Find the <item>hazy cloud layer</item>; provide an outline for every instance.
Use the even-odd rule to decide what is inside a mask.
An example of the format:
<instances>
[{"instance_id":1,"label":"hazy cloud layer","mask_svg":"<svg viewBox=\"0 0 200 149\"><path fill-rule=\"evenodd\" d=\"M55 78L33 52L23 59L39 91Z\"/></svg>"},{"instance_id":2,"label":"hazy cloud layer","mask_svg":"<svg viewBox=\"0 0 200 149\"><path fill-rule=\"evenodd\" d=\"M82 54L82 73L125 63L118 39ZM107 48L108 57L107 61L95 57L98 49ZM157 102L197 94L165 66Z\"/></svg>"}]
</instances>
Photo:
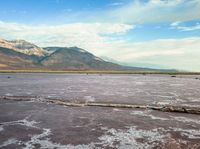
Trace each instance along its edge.
<instances>
[{"instance_id":1,"label":"hazy cloud layer","mask_svg":"<svg viewBox=\"0 0 200 149\"><path fill-rule=\"evenodd\" d=\"M119 60L123 62L131 63L136 62L146 63L153 64L158 64L162 66L164 66L168 68L175 68L183 70L198 71L199 71L200 65L199 61L200 55L200 37L192 37L194 38L174 39L162 39L144 42L136 43L118 43L118 45L116 45L115 52L114 51L107 54L108 55L112 55L112 58ZM111 49L107 51L112 51Z\"/></svg>"},{"instance_id":2,"label":"hazy cloud layer","mask_svg":"<svg viewBox=\"0 0 200 149\"><path fill-rule=\"evenodd\" d=\"M105 9L91 10L93 11L86 10L82 10L75 12L61 14L59 17L62 18L62 21L66 20L74 22L78 20L78 21L87 22L103 22L132 24L155 23L167 22L169 23L177 21L187 21L196 19L200 19L200 12L199 14L200 6L200 0L149 0L145 1L139 0L132 0L131 2L127 3L115 2L108 5L110 6Z\"/></svg>"}]
</instances>

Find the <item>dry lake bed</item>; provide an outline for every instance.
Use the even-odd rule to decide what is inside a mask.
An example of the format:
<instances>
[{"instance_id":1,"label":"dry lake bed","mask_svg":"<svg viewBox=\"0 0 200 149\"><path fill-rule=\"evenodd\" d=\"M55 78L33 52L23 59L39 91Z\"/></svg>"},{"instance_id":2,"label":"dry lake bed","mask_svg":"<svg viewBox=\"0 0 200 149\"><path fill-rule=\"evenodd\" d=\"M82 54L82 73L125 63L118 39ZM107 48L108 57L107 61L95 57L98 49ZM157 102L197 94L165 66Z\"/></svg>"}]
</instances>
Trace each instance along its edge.
<instances>
[{"instance_id":1,"label":"dry lake bed","mask_svg":"<svg viewBox=\"0 0 200 149\"><path fill-rule=\"evenodd\" d=\"M109 105L109 104L120 105L136 105L149 106L153 105L159 107L165 106L188 107L192 109L200 109L200 76L178 75L175 77L168 75L127 75L107 74L103 75L95 74L68 74L16 73L2 73L0 76L0 148L5 149L35 149L39 148L48 149L87 149L106 148L110 149L114 148L125 149L200 149L200 114L196 114L176 112L168 112L160 111L149 108L126 108L107 106L87 106L91 103Z\"/></svg>"}]
</instances>

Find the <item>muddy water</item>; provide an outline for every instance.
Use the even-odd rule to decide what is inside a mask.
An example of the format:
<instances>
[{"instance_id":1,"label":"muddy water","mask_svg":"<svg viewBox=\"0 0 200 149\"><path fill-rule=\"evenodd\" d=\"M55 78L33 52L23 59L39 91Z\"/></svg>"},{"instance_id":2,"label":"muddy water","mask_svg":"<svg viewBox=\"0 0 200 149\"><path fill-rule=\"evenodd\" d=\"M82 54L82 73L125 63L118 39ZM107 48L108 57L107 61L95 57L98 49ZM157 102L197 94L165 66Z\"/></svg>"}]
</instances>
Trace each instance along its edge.
<instances>
[{"instance_id":1,"label":"muddy water","mask_svg":"<svg viewBox=\"0 0 200 149\"><path fill-rule=\"evenodd\" d=\"M54 74L0 74L0 96L23 96L34 97L33 100L21 101L0 99L0 148L28 148L56 148L60 149L71 148L126 148L136 149L163 148L175 149L184 148L200 148L200 116L192 114L162 112L150 110L103 107L69 107L42 102L36 99L49 98L55 100L60 99L71 102L96 102L142 104L154 104L163 105L167 104L178 105L185 105L193 107L200 107L200 80L194 78L199 76L178 76L174 79L169 75L102 75Z\"/></svg>"}]
</instances>

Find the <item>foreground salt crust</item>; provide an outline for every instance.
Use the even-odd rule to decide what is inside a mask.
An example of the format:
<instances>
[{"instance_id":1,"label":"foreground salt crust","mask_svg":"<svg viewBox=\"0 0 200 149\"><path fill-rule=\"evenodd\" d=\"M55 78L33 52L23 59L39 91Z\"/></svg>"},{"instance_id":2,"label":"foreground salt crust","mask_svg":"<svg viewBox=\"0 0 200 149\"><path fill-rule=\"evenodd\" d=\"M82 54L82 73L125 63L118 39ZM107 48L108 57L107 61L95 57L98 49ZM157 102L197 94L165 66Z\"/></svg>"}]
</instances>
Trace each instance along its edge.
<instances>
[{"instance_id":1,"label":"foreground salt crust","mask_svg":"<svg viewBox=\"0 0 200 149\"><path fill-rule=\"evenodd\" d=\"M105 127L101 127L101 129L104 133L103 135L99 137L97 142L92 142L88 144L73 145L69 144L67 145L63 145L59 143L52 142L50 138L53 134L49 128L42 128L38 127L38 122L28 120L27 116L25 119L20 120L1 123L1 131L4 131L4 127L8 126L17 125L21 125L25 127L38 129L42 130L40 134L32 135L29 141L25 142L18 140L15 138L10 138L4 142L0 145L0 148L6 147L12 144L23 145L25 149L31 149L35 148L35 144L36 145L40 146L40 148L47 148L52 149L56 148L61 149L87 149L100 148L96 146L110 147L113 148L127 149L131 148L146 149L152 148L166 143L166 140L172 139L170 134L169 132L173 131L180 132L181 135L187 137L191 139L199 139L200 137L200 131L193 129L186 129L176 128L170 127L169 129L159 128L147 130L140 129L135 126L130 127L126 127L125 130L119 129L109 128ZM142 111L135 111L134 114L139 115L147 116L147 112L146 114L141 112ZM155 117L149 116L155 119L161 119L159 118ZM186 143L183 139L180 143Z\"/></svg>"}]
</instances>

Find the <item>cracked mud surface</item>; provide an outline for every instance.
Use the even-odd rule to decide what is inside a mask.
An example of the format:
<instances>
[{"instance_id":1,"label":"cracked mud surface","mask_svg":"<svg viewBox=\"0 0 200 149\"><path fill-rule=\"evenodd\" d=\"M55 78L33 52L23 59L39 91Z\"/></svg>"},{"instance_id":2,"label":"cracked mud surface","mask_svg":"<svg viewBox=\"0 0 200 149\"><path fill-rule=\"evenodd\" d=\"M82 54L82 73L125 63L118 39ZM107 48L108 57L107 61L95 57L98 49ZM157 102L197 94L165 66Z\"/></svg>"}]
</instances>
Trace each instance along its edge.
<instances>
[{"instance_id":1,"label":"cracked mud surface","mask_svg":"<svg viewBox=\"0 0 200 149\"><path fill-rule=\"evenodd\" d=\"M83 102L98 102L117 103L140 104L167 104L184 105L198 107L200 106L200 95L198 92L200 85L199 80L194 80L195 76L181 76L176 78L172 78L168 75L164 76L154 75L147 76L137 75L75 75L53 74L0 74L0 96L18 96L37 97L32 100L23 101L0 99L0 148L14 149L18 148L31 149L41 148L76 149L110 148L133 149L165 148L172 149L185 149L189 148L200 149L200 116L193 114L176 113L156 111L147 109L132 109L108 107L79 107L63 106L50 103L40 102L40 98L61 99L64 101ZM9 80L7 76L11 77Z\"/></svg>"}]
</instances>

